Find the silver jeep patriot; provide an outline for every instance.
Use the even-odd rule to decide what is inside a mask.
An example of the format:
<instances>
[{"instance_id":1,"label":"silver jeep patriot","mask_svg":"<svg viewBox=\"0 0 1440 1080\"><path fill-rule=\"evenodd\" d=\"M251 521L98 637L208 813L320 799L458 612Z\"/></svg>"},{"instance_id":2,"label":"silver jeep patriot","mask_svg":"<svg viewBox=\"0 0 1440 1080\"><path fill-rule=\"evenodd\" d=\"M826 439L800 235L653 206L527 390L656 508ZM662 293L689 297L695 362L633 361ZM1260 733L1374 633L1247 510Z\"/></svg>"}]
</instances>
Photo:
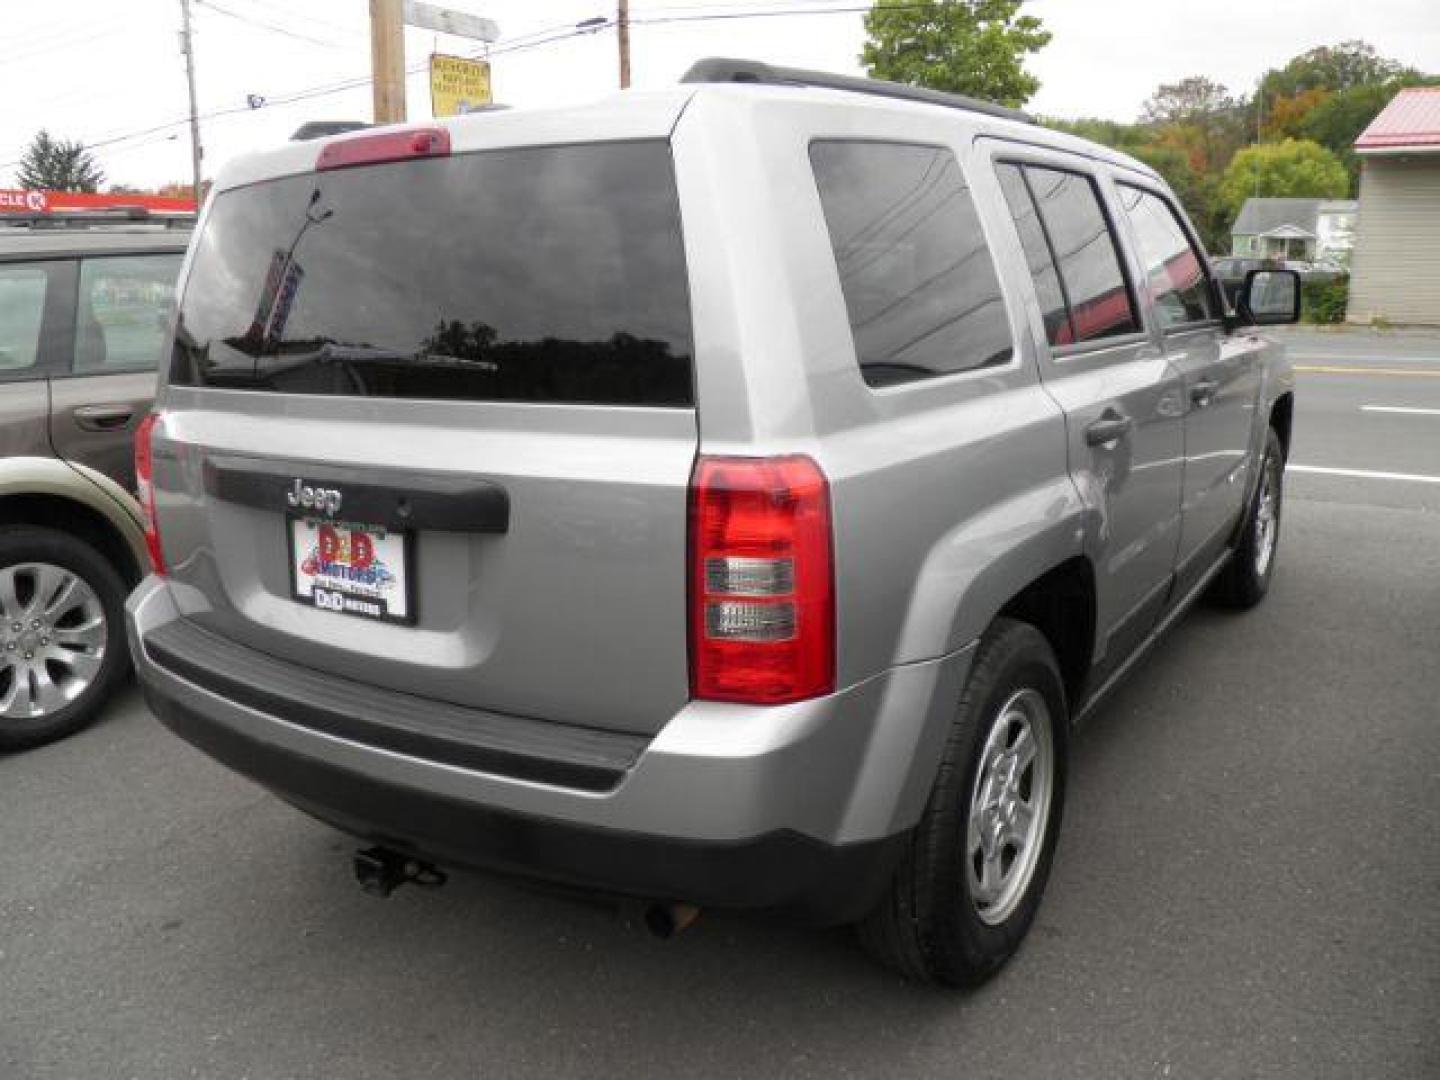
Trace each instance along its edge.
<instances>
[{"instance_id":1,"label":"silver jeep patriot","mask_svg":"<svg viewBox=\"0 0 1440 1080\"><path fill-rule=\"evenodd\" d=\"M169 369L137 454L156 566L127 603L133 656L153 711L180 736L297 806L368 843L355 868L377 892L452 864L484 867L647 901L658 928L712 905L780 911L823 923L856 923L871 950L911 977L958 985L983 979L1011 956L1036 914L1059 830L1071 729L1198 595L1243 608L1263 597L1274 570L1293 381L1279 349L1254 329L1297 317L1298 281L1284 270L1253 274L1230 312L1183 210L1156 173L1126 156L1034 125L1006 109L922 90L736 61L702 61L674 91L625 94L589 107L494 113L413 127L379 128L253 155L222 173L187 259Z\"/></svg>"}]
</instances>

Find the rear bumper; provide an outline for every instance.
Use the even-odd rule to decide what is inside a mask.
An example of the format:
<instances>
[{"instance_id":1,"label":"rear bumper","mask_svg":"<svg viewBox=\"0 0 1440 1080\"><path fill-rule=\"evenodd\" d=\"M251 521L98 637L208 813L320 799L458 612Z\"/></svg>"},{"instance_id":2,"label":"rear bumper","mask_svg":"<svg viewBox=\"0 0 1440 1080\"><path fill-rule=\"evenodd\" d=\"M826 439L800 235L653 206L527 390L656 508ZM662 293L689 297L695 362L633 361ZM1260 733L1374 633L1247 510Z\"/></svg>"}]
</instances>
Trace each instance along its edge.
<instances>
[{"instance_id":1,"label":"rear bumper","mask_svg":"<svg viewBox=\"0 0 1440 1080\"><path fill-rule=\"evenodd\" d=\"M165 638L164 628L187 627L174 598L179 587L151 577L132 596L127 607L132 652L146 700L174 733L308 813L364 840L427 856L443 863L477 866L620 894L725 907L780 909L812 921L841 922L859 917L878 897L924 804L971 653L898 668L826 698L767 710L699 702L686 705L654 739L637 747L611 787L574 786L482 756L466 766L428 758L427 743L381 745L370 728L318 729L300 683L283 682L293 701L269 693L262 709L213 688L225 684L197 669L176 671L172 654L148 646ZM364 694L369 690L335 679L336 694ZM327 677L295 669L310 685Z\"/></svg>"}]
</instances>

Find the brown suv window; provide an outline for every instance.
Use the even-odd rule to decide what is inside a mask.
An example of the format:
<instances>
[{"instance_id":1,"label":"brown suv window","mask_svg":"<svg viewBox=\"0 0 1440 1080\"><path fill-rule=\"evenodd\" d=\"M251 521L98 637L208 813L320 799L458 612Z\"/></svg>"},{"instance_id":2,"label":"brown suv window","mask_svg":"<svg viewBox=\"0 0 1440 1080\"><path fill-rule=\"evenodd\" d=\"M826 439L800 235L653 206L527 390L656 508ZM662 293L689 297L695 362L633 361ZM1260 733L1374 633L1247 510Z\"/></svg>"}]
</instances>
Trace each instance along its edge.
<instances>
[{"instance_id":1,"label":"brown suv window","mask_svg":"<svg viewBox=\"0 0 1440 1080\"><path fill-rule=\"evenodd\" d=\"M48 276L46 268L38 264L0 264L0 377L22 373L37 366L40 359L41 330L43 325Z\"/></svg>"},{"instance_id":2,"label":"brown suv window","mask_svg":"<svg viewBox=\"0 0 1440 1080\"><path fill-rule=\"evenodd\" d=\"M182 257L178 252L152 255L89 257L81 262L76 332L75 370L82 373L155 369L161 356Z\"/></svg>"},{"instance_id":3,"label":"brown suv window","mask_svg":"<svg viewBox=\"0 0 1440 1080\"><path fill-rule=\"evenodd\" d=\"M1012 354L1012 337L998 280L968 187L951 151L926 146L862 141L817 141L810 146L810 154L863 378L874 387L954 373L1007 362Z\"/></svg>"}]
</instances>

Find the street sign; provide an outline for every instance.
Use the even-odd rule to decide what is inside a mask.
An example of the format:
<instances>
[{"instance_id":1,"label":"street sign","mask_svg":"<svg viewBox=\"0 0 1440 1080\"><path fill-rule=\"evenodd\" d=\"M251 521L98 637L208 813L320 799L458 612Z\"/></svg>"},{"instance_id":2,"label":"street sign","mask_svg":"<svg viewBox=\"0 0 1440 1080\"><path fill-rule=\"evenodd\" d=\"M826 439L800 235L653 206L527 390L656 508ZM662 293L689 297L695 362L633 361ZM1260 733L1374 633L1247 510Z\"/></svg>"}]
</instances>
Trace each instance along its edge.
<instances>
[{"instance_id":1,"label":"street sign","mask_svg":"<svg viewBox=\"0 0 1440 1080\"><path fill-rule=\"evenodd\" d=\"M492 103L491 78L490 66L488 62L434 53L430 62L430 74L432 105L432 114L436 117L452 116L478 110Z\"/></svg>"},{"instance_id":2,"label":"street sign","mask_svg":"<svg viewBox=\"0 0 1440 1080\"><path fill-rule=\"evenodd\" d=\"M405 0L403 7L403 20L406 24L435 31L473 39L488 43L498 40L500 35L497 23L492 20L426 3L421 0Z\"/></svg>"}]
</instances>

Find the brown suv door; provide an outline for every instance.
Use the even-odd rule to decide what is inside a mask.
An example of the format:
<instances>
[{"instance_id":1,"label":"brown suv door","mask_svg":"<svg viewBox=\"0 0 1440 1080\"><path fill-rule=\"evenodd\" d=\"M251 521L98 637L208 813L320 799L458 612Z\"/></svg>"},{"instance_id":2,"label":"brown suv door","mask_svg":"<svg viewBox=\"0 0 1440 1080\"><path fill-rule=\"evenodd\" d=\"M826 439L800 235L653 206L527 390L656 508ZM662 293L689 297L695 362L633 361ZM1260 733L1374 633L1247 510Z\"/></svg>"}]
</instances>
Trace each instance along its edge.
<instances>
[{"instance_id":1,"label":"brown suv door","mask_svg":"<svg viewBox=\"0 0 1440 1080\"><path fill-rule=\"evenodd\" d=\"M111 477L128 490L134 491L132 440L135 427L152 403L156 382L155 370L159 362L182 255L166 253L90 256L80 260L73 326L74 349L68 370L56 373L51 382L51 439L56 454L69 461L85 464Z\"/></svg>"},{"instance_id":2,"label":"brown suv door","mask_svg":"<svg viewBox=\"0 0 1440 1080\"><path fill-rule=\"evenodd\" d=\"M48 376L54 367L54 357L64 348L68 332L68 313L66 298L73 279L74 265L65 260L0 262L0 457L50 456L47 433L48 397Z\"/></svg>"}]
</instances>

